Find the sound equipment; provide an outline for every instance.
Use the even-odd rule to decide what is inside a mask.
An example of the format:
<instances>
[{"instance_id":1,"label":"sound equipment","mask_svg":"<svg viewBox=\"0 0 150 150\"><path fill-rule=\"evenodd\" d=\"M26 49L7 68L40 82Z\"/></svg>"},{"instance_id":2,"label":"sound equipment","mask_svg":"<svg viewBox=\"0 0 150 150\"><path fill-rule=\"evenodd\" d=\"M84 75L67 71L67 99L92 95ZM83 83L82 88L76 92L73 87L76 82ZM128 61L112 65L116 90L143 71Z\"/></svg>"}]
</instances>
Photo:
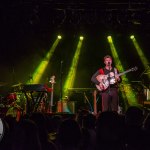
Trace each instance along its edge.
<instances>
[{"instance_id":1,"label":"sound equipment","mask_svg":"<svg viewBox=\"0 0 150 150\"><path fill-rule=\"evenodd\" d=\"M57 112L61 113L62 112L69 113L70 114L74 114L75 112L75 102L73 101L68 101L60 100L62 101L58 101L57 104Z\"/></svg>"},{"instance_id":2,"label":"sound equipment","mask_svg":"<svg viewBox=\"0 0 150 150\"><path fill-rule=\"evenodd\" d=\"M145 90L144 88L144 94L145 96L147 101L150 101L150 89L146 88Z\"/></svg>"}]
</instances>

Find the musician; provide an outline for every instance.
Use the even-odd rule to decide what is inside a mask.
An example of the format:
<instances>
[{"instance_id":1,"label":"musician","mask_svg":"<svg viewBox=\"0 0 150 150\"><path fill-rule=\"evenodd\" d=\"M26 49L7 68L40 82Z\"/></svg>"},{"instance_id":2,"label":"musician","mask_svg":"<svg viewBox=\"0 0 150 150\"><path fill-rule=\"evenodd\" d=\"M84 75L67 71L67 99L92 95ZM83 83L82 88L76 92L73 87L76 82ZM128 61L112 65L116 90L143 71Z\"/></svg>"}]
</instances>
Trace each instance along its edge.
<instances>
[{"instance_id":1,"label":"musician","mask_svg":"<svg viewBox=\"0 0 150 150\"><path fill-rule=\"evenodd\" d=\"M121 77L118 76L119 71L118 70L118 69L112 66L112 61L113 61L111 56L107 55L104 58L104 64L105 64L104 68L101 68L96 71L92 76L91 80L96 86L102 97L102 112L105 111L113 111L117 112L118 110L119 97L118 96L118 83L122 82L121 81Z\"/></svg>"}]
</instances>

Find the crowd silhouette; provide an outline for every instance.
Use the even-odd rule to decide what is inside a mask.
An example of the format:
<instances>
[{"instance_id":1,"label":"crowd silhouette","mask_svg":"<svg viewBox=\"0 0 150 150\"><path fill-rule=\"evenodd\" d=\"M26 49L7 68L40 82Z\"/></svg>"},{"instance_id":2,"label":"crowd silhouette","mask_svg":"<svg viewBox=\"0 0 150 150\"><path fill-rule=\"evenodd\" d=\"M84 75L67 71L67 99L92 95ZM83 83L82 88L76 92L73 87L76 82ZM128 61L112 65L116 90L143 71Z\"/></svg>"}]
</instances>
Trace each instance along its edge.
<instances>
[{"instance_id":1,"label":"crowd silhouette","mask_svg":"<svg viewBox=\"0 0 150 150\"><path fill-rule=\"evenodd\" d=\"M19 121L13 116L6 116L2 118L4 125L4 134L2 139L0 142L0 150L150 150L150 141L149 143L150 136L150 115L149 111L139 107L135 106L130 106L124 114L119 114L115 112L110 111L102 112L97 115L96 116L87 110L81 110L75 114L70 115L66 115L58 114L46 114L39 112L35 112L29 115L25 115L21 117Z\"/></svg>"}]
</instances>

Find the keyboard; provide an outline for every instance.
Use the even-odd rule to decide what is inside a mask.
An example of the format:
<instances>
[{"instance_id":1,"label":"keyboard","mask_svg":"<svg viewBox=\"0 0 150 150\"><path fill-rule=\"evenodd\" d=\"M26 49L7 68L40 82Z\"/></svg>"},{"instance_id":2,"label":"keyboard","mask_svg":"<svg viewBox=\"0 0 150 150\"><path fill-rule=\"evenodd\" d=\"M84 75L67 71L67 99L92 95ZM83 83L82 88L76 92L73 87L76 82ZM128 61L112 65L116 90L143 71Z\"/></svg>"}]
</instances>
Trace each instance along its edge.
<instances>
[{"instance_id":1,"label":"keyboard","mask_svg":"<svg viewBox=\"0 0 150 150\"><path fill-rule=\"evenodd\" d=\"M23 86L23 91L28 92L26 91L33 92L31 91L42 92L46 92L49 91L47 92L51 91L48 89L52 89L47 86L48 85L42 84L26 84L24 85Z\"/></svg>"}]
</instances>

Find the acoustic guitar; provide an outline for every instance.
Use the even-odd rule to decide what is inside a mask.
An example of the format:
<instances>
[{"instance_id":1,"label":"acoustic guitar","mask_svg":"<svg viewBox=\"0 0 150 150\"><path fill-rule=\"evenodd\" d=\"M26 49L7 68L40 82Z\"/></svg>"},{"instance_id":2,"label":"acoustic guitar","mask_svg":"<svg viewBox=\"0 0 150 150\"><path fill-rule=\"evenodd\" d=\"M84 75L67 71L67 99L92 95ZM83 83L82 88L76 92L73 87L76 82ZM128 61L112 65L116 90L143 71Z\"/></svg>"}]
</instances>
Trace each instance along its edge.
<instances>
[{"instance_id":1,"label":"acoustic guitar","mask_svg":"<svg viewBox=\"0 0 150 150\"><path fill-rule=\"evenodd\" d=\"M96 87L99 91L105 91L109 86L110 85L116 84L117 82L115 78L115 73L113 72L108 73L110 74L104 75L99 75L95 78L100 82L98 86L97 84ZM132 68L125 71L121 73L117 74L117 76L121 76L129 72L136 71L137 71L138 68L136 66Z\"/></svg>"}]
</instances>

